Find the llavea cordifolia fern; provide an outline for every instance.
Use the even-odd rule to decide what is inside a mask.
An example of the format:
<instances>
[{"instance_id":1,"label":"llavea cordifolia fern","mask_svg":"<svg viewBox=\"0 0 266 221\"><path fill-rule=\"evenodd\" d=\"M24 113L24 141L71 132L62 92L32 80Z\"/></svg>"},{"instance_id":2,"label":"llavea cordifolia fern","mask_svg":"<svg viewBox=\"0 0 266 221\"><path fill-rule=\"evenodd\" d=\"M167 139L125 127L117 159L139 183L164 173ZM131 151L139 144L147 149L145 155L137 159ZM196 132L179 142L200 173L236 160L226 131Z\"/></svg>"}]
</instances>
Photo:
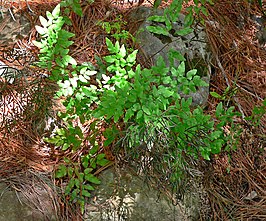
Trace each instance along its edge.
<instances>
[{"instance_id":1,"label":"llavea cordifolia fern","mask_svg":"<svg viewBox=\"0 0 266 221\"><path fill-rule=\"evenodd\" d=\"M173 60L180 57L178 52L171 51L169 57L171 66L167 67L163 59L159 58L154 66L149 69L143 68L136 63L137 49L131 52L117 41L113 43L110 39L106 38L106 44L110 54L105 56L101 65L104 72L98 73L90 63L78 65L74 58L69 55L69 46L74 43L69 39L75 35L62 29L65 23L64 17L60 15L60 4L51 12L46 13L47 18L40 17L42 26L35 26L41 37L41 41L35 41L35 45L40 48L39 61L37 65L50 71L50 79L58 83L59 89L56 96L64 100L65 112L59 114L65 122L65 126L59 128L55 134L45 140L65 150L69 150L73 153L85 145L88 150L85 154L80 154L77 163L65 158L65 164L60 166L55 174L57 178L69 180L64 193L69 196L71 201L78 202L84 212L86 197L90 197L90 191L94 190L94 185L100 183L97 177L93 175L97 168L108 164L104 154L99 152L97 122L102 122L106 125L105 136L106 140L104 144L109 145L118 140L122 140L121 145L125 145L126 151L138 162L144 154L151 153L159 148L163 154L158 165L163 167L168 166L172 172L170 180L174 181L179 178L181 167L176 164L183 162L183 153L196 159L200 157L210 161L212 154L219 154L223 149L230 150L234 147L237 140L238 131L233 119L239 114L231 108L225 109L221 102L217 107L214 120L199 107L191 108L192 99L181 98L180 93L188 94L196 91L197 87L206 86L205 82L197 75L197 70L185 70L185 64L182 56L180 65L175 68ZM171 26L167 19L175 19L167 17L153 17L153 20L166 22L166 30L160 30L161 34L166 34ZM77 126L89 121L92 122L89 129L94 132L88 136L84 136L82 126ZM223 129L228 126L233 129L225 134ZM180 11L180 6L168 10ZM191 29L187 28L181 34L185 34ZM146 151L139 151L139 147L146 148ZM181 1L174 0L173 5Z\"/></svg>"},{"instance_id":2,"label":"llavea cordifolia fern","mask_svg":"<svg viewBox=\"0 0 266 221\"><path fill-rule=\"evenodd\" d=\"M78 65L74 58L69 55L69 47L74 42L69 40L74 34L62 29L65 22L64 18L60 14L60 4L55 7L52 13L46 12L47 19L41 16L40 17L41 26L36 26L37 31L41 37L41 41L35 41L34 44L40 48L39 61L36 63L40 68L44 68L51 72L49 78L57 83L59 87L57 93L57 97L64 99L64 104L66 108L66 112L59 114L64 121L66 126L60 128L56 131L55 135L49 138L45 138L45 141L49 142L59 147L64 151L70 149L74 152L81 148L84 144L85 138L81 127L73 124L73 120L79 120L81 123L88 119L90 112L89 110L90 104L97 100L97 88L90 84L90 78L98 72L93 70L93 66L88 63ZM79 154L79 163L73 162L69 159L65 157L65 163L59 166L55 174L56 178L64 179L68 181L65 190L65 195L70 197L70 202L77 202L80 206L82 213L84 212L86 198L90 196L90 192L94 189L93 185L100 184L100 180L93 174L96 169L109 163L104 154L99 152L99 146L95 138L97 136L95 127L95 132L93 135L86 137L90 149L88 153ZM71 65L71 72L69 66L69 65Z\"/></svg>"}]
</instances>

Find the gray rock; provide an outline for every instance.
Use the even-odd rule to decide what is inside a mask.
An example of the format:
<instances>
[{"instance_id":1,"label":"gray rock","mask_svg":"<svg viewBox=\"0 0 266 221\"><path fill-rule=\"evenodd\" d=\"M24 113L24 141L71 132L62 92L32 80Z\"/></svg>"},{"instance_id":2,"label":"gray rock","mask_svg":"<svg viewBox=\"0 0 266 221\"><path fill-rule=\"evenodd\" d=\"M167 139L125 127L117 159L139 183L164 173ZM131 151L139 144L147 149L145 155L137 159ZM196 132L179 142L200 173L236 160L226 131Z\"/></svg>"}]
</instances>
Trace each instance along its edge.
<instances>
[{"instance_id":1,"label":"gray rock","mask_svg":"<svg viewBox=\"0 0 266 221\"><path fill-rule=\"evenodd\" d=\"M140 50L143 54L143 58L148 62L154 64L157 59L161 56L164 60L167 66L171 66L168 58L168 54L170 50L175 50L181 53L186 59L186 64L187 71L191 69L197 69L200 76L209 84L210 76L209 70L210 70L209 60L210 54L207 49L206 36L204 31L202 27L198 26L194 26L194 32L184 36L179 36L173 33L183 27L185 15L180 14L179 20L172 25L174 30L170 32L168 36L160 35L156 35L150 32L145 28L148 26L164 26L164 23L155 23L146 19L153 15L162 15L164 10L159 10L153 11L152 9L145 7L138 7L129 14L130 21L141 23L136 34L135 33L136 38L139 43L141 48ZM206 105L207 100L209 92L209 87L203 87L198 89L197 93L191 93L190 95L193 99L193 106L201 105L202 106ZM180 61L175 61L174 66L178 66Z\"/></svg>"},{"instance_id":2,"label":"gray rock","mask_svg":"<svg viewBox=\"0 0 266 221\"><path fill-rule=\"evenodd\" d=\"M28 201L25 198L21 192L9 188L5 183L0 183L0 221L53 221L57 220L55 215L51 211L43 211L43 213L39 210L35 209L33 205ZM52 208L53 203L50 199L49 193L42 189L41 195L39 196L40 204L46 208Z\"/></svg>"},{"instance_id":3,"label":"gray rock","mask_svg":"<svg viewBox=\"0 0 266 221\"><path fill-rule=\"evenodd\" d=\"M184 201L179 203L178 205L173 205L170 199L157 191L157 190L147 186L139 176L138 176L132 171L128 169L119 169L109 168L100 175L100 178L102 182L95 191L94 194L86 209L86 221L144 221L174 221L197 220L198 218L200 205L199 194L192 191L184 197Z\"/></svg>"},{"instance_id":4,"label":"gray rock","mask_svg":"<svg viewBox=\"0 0 266 221\"><path fill-rule=\"evenodd\" d=\"M252 15L251 17L251 21L252 19L254 23L256 28L256 40L257 38L260 45L261 46L265 48L266 44L266 16L260 16Z\"/></svg>"},{"instance_id":5,"label":"gray rock","mask_svg":"<svg viewBox=\"0 0 266 221\"><path fill-rule=\"evenodd\" d=\"M173 24L173 31L169 32L169 36L159 35L155 35L146 30L146 27L151 25L158 26L164 26L164 23L155 23L152 21L145 20L149 17L153 15L163 15L163 10L159 10L154 11L150 8L144 7L138 7L129 14L130 21L137 22L141 23L138 29L136 36L137 39L140 44L141 48L145 53L146 57L151 58L155 61L160 55L164 58L166 63L168 62L168 58L167 54L171 48L178 51L183 55L187 57L187 59L192 60L197 58L207 60L209 54L207 51L206 35L205 34L202 27L198 26L195 26L194 32L184 36L179 36L174 34L174 32L183 28L185 16L181 13L178 21Z\"/></svg>"}]
</instances>

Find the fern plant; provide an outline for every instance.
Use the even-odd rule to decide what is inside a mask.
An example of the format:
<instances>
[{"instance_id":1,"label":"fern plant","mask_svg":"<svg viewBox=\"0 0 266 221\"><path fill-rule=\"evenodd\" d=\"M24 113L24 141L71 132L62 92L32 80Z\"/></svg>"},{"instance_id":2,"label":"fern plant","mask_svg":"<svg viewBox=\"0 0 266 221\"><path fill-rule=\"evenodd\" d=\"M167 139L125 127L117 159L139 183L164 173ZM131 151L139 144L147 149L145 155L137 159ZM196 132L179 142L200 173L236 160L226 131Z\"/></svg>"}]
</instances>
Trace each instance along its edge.
<instances>
[{"instance_id":1,"label":"fern plant","mask_svg":"<svg viewBox=\"0 0 266 221\"><path fill-rule=\"evenodd\" d=\"M64 151L68 150L74 153L86 145L87 151L77 157L75 162L66 158L64 164L60 165L55 174L57 178L69 180L64 194L73 202L78 202L83 213L85 208L85 203L95 185L100 183L94 173L98 167L106 166L109 162L100 151L100 145L97 140L97 122L104 121L107 128L104 133L106 137L105 145L109 145L119 140L125 145L125 150L133 155L136 161L159 150L162 155L159 162L154 161L162 174L166 165L172 172L169 181L176 182L180 177L183 160L183 153L195 159L202 158L210 161L212 154L218 154L224 149L229 151L236 144L238 130L225 134L223 128L229 125L235 130L233 118L240 114L231 108L225 109L222 104L218 105L216 111L216 121L212 119L210 115L206 115L200 107L191 109L192 99L181 98L180 92L187 94L195 92L197 87L206 86L205 82L197 74L197 70L186 70L184 61L178 67L174 66L174 60L181 57L172 51L169 56L171 66L167 67L163 59L159 58L154 66L150 69L142 68L136 62L137 50L131 52L117 41L113 43L107 37L106 44L110 53L103 58L106 72L99 75L93 66L89 63L78 65L74 58L69 55L69 47L73 42L69 39L75 35L62 29L65 21L60 14L60 4L51 13L47 11L47 18L40 17L42 27L36 27L42 39L34 44L40 48L40 52L38 65L51 71L50 79L56 81L59 87L57 97L64 98L64 105L66 109L65 113L60 113L60 117L65 121L65 126L58 129L54 136L45 140L59 147ZM89 126L93 133L88 136L84 136L84 131L81 125L89 120L95 122Z\"/></svg>"},{"instance_id":2,"label":"fern plant","mask_svg":"<svg viewBox=\"0 0 266 221\"><path fill-rule=\"evenodd\" d=\"M40 16L41 26L36 26L37 31L41 37L41 41L35 41L34 44L40 48L39 61L35 64L42 68L44 68L51 72L49 79L58 83L59 89L57 92L57 98L64 98L64 103L66 110L64 113L60 113L60 117L65 121L65 125L57 130L53 137L43 139L62 149L62 151L70 150L74 153L83 147L87 143L88 152L82 152L76 162L73 162L69 159L65 157L65 163L60 165L55 173L55 178L67 180L67 184L65 190L65 195L72 202L77 202L80 206L82 213L84 213L86 198L90 197L90 191L94 190L93 185L100 184L100 180L93 174L98 167L106 166L109 162L105 157L105 154L100 153L98 144L95 138L98 129L94 127L94 134L86 137L84 136L82 127L73 123L74 120L84 123L90 116L90 105L97 100L97 90L96 86L90 84L90 79L97 73L92 65L88 63L78 65L74 58L69 55L69 47L74 42L69 40L74 34L64 30L63 26L65 22L63 16L60 16L60 4L53 9L52 13L46 12L47 18ZM78 162L82 162L80 165Z\"/></svg>"},{"instance_id":3,"label":"fern plant","mask_svg":"<svg viewBox=\"0 0 266 221\"><path fill-rule=\"evenodd\" d=\"M179 91L189 95L190 91L195 92L197 87L208 85L197 75L197 70L190 70L186 73L184 61L177 67L167 67L163 59L159 58L156 65L150 69L141 69L139 64L133 70L134 61L136 58L136 51L127 56L127 51L123 44L120 48L118 41L114 45L107 39L106 41L111 54L104 58L107 63L107 69L112 77L104 76L105 88L101 96L98 108L94 112L94 117L98 118L111 119L116 123L121 121L129 127L130 131L134 131L131 138L130 132L125 136L131 140L136 140L134 135L137 130L142 131L145 127L145 133L155 136L154 131L158 131L162 130L162 119L169 129L168 136L176 134L175 140L178 142L178 148L187 151L196 157L199 154L209 160L211 154L219 153L227 141L223 136L222 123L215 129L214 122L209 115L205 115L200 107L193 110L189 109L192 99L186 101L180 97ZM141 135L138 141L133 142L136 146L143 142L151 139ZM223 115L228 116L228 121L237 114L230 109ZM221 115L221 106L217 106L217 117Z\"/></svg>"},{"instance_id":4,"label":"fern plant","mask_svg":"<svg viewBox=\"0 0 266 221\"><path fill-rule=\"evenodd\" d=\"M161 35L169 36L170 31L174 30L173 29L174 23L178 22L182 8L184 2L188 3L188 0L173 0L169 6L169 7L165 8L163 12L163 15L154 15L149 17L148 20L158 24L158 23L163 25L155 25L147 26L147 30L153 33ZM205 3L213 4L213 0L194 0L193 3L195 4L186 8L187 13L186 14L184 20L184 27L179 30L176 30L174 34L175 35L183 36L188 34L192 32L193 30L191 27L194 21L194 16L193 14L199 15L201 13L207 15L207 11L205 7L204 6ZM154 6L156 9L160 5L162 1L158 0L154 2Z\"/></svg>"}]
</instances>

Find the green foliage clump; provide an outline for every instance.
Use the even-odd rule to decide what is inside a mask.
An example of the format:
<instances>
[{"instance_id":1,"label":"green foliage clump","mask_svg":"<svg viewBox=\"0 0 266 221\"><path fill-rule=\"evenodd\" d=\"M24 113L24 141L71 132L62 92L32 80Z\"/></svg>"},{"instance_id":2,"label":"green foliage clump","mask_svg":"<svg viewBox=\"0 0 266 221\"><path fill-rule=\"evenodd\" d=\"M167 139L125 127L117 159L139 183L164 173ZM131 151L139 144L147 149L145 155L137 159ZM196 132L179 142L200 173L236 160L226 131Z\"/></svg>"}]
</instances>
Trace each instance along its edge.
<instances>
[{"instance_id":1,"label":"green foliage clump","mask_svg":"<svg viewBox=\"0 0 266 221\"><path fill-rule=\"evenodd\" d=\"M56 81L63 78L68 75L69 72L67 68L70 63L74 66L77 64L75 60L69 54L69 47L74 43L68 39L74 36L74 34L62 29L64 24L64 19L60 14L60 5L58 5L51 14L48 10L46 13L47 19L41 16L40 17L40 21L43 27L35 26L37 31L41 36L41 41L34 41L35 46L40 48L39 60L37 64L40 68L45 68L52 73L50 79Z\"/></svg>"},{"instance_id":2,"label":"green foliage clump","mask_svg":"<svg viewBox=\"0 0 266 221\"><path fill-rule=\"evenodd\" d=\"M184 2L188 3L188 0L175 0L171 2L171 3L164 11L163 15L154 15L149 17L148 20L153 21L153 22L162 24L164 25L152 25L147 27L147 30L153 33L161 35L169 36L169 34L173 29L173 27L174 23L178 22L182 8L182 6ZM207 11L205 7L204 6L206 3L213 4L212 0L194 0L194 5L192 5L186 8L187 13L184 19L184 27L179 30L176 30L174 34L175 35L183 36L188 34L192 32L193 30L191 27L192 23L193 25L195 15L200 15L198 14L202 13L207 16ZM158 8L161 3L161 0L156 0L154 4L154 8ZM202 19L201 22L205 22Z\"/></svg>"},{"instance_id":3,"label":"green foliage clump","mask_svg":"<svg viewBox=\"0 0 266 221\"><path fill-rule=\"evenodd\" d=\"M227 99L227 101L231 99L231 97L235 96L235 95L237 92L237 88L233 88L229 86L224 90L224 91L222 95L219 94L215 92L210 92L210 95L222 101L226 101Z\"/></svg>"},{"instance_id":4,"label":"green foliage clump","mask_svg":"<svg viewBox=\"0 0 266 221\"><path fill-rule=\"evenodd\" d=\"M94 173L98 167L102 167L106 166L109 162L105 157L105 154L102 153L98 154L98 146L94 145L87 154L81 156L81 163L78 162L74 162L67 158L64 158L65 164L60 164L55 174L55 178L67 178L68 182L65 188L65 195L69 197L70 202L77 202L81 207L83 214L85 206L86 198L91 197L91 193L89 193L95 189L94 185L98 185L102 182L94 175Z\"/></svg>"},{"instance_id":5,"label":"green foliage clump","mask_svg":"<svg viewBox=\"0 0 266 221\"><path fill-rule=\"evenodd\" d=\"M87 197L90 197L90 191L94 190L93 184L100 184L100 182L94 174L97 168L107 165L110 162L105 158L105 154L100 153L98 143L96 142L97 128L93 126L94 134L84 137L83 130L79 124L73 124L74 120L84 123L89 118L90 112L90 105L98 99L97 96L96 86L90 84L91 79L97 72L93 70L93 66L89 63L85 63L81 65L77 65L75 59L69 55L69 47L73 42L68 39L75 35L62 29L65 22L64 18L60 14L60 5L57 5L52 13L48 12L46 13L48 20L40 16L40 20L43 27L36 26L36 30L41 36L41 41L35 41L34 44L40 48L39 60L36 64L42 68L46 68L51 71L50 80L56 81L60 89L59 89L56 97L65 98L64 104L66 109L66 113L61 113L60 116L65 122L65 126L58 129L55 135L50 138L46 138L45 141L49 142L59 147L64 151L69 149L74 153L85 146L90 149L87 151L82 151L82 154L79 154L77 161L73 162L69 159L65 158L65 163L59 166L55 174L55 178L66 178L68 183L65 189L65 195L69 197L70 201L78 203L81 207L82 213L84 210L85 202Z\"/></svg>"},{"instance_id":6,"label":"green foliage clump","mask_svg":"<svg viewBox=\"0 0 266 221\"><path fill-rule=\"evenodd\" d=\"M79 0L62 0L60 3L61 7L62 7L66 8L64 9L64 13L65 15L69 15L71 11L72 11L77 14L77 15L82 16L83 14L80 2ZM69 21L67 18L66 21Z\"/></svg>"},{"instance_id":7,"label":"green foliage clump","mask_svg":"<svg viewBox=\"0 0 266 221\"><path fill-rule=\"evenodd\" d=\"M263 101L261 106L258 106L254 107L253 111L252 112L251 116L247 117L246 119L250 121L254 126L259 126L261 122L261 119L264 115L265 117L266 111L266 99L263 100L265 101Z\"/></svg>"},{"instance_id":8,"label":"green foliage clump","mask_svg":"<svg viewBox=\"0 0 266 221\"><path fill-rule=\"evenodd\" d=\"M107 34L114 38L118 41L122 40L123 41L129 40L130 39L134 41L135 41L135 39L129 31L124 30L124 26L128 25L127 24L127 22L123 21L123 18L120 14L114 21L110 22L99 21L98 24L98 25L104 29Z\"/></svg>"},{"instance_id":9,"label":"green foliage clump","mask_svg":"<svg viewBox=\"0 0 266 221\"><path fill-rule=\"evenodd\" d=\"M78 65L74 58L69 55L69 47L73 42L68 40L75 35L62 29L65 21L60 14L60 5L58 5L51 14L47 12L47 19L40 17L41 22L43 27L36 27L42 39L34 44L40 48L40 52L38 65L51 71L50 79L56 81L59 87L57 97L62 98L66 111L59 114L66 124L58 129L54 136L45 140L59 147L64 151L68 150L73 153L82 150L78 157L75 161L65 158L65 163L59 166L55 174L57 178L69 180L64 193L71 201L79 203L83 212L87 196L90 197L90 193L100 181L95 175L97 168L106 166L109 162L100 151L100 145L97 140L98 132L98 122L104 122L106 126L104 134L106 139L103 145L107 146L119 141L119 145L124 146L127 153L137 162L150 156L150 163L157 168L157 172L163 174L167 169L171 171L168 178L169 182L176 182L181 179L183 164L185 163L184 156L188 156L194 159L200 159L210 160L213 154L219 154L222 150L230 151L236 149L239 131L233 120L240 114L234 111L233 107L227 108L221 103L217 106L214 119L209 115L205 114L201 107L191 108L192 98L187 99L182 98L182 94L189 94L196 91L198 87L208 86L199 76L196 69L186 70L184 59L178 52L172 51L169 54L170 67L166 66L165 62L162 58L158 59L155 66L143 69L136 62L137 50L129 50L117 40L114 44L110 39L106 38L106 44L110 53L102 59L103 72L97 72L93 66L89 63ZM176 5L168 10L178 10L172 17L155 17L151 19L166 22L166 29L159 32L165 35L171 28L171 24L181 9ZM92 133L84 137L84 130L81 125L88 121L93 121L89 128ZM182 61L177 68L174 64L175 58ZM182 35L192 31L188 28L183 32L177 33ZM225 127L232 129L227 132L223 131ZM159 158L152 154L159 153ZM181 2L174 1L173 5ZM189 25L191 19L187 18ZM163 16L170 16L171 13ZM260 112L258 108L255 112Z\"/></svg>"},{"instance_id":10,"label":"green foliage clump","mask_svg":"<svg viewBox=\"0 0 266 221\"><path fill-rule=\"evenodd\" d=\"M195 92L197 87L207 86L205 82L197 75L197 70L190 70L186 73L184 61L177 67L167 67L162 58L158 60L156 65L150 69L141 69L139 64L133 71L132 67L136 58L136 51L128 55L123 44L120 48L118 42L114 45L107 39L108 48L111 54L104 58L106 62L107 68L112 77L104 76L105 89L101 96L98 108L94 112L94 117L98 118L113 119L114 123L122 122L126 124L130 133L126 135L131 147L137 146L144 142L148 142L151 137L145 137L145 133L153 136L157 136L156 131L164 131L165 137L171 137L176 133L175 141L176 147L196 156L200 153L204 158L209 160L211 154L219 153L226 142L224 137L222 128L226 121L218 125L219 129L214 129L214 122L209 115L205 115L200 107L197 108L192 111L190 107L192 100L191 98L187 100L181 97L179 91L188 94L191 92ZM217 108L217 117L223 120L222 116L233 117L235 115L230 108L227 112L222 112L220 104ZM134 135L138 131L139 136L137 139Z\"/></svg>"}]
</instances>

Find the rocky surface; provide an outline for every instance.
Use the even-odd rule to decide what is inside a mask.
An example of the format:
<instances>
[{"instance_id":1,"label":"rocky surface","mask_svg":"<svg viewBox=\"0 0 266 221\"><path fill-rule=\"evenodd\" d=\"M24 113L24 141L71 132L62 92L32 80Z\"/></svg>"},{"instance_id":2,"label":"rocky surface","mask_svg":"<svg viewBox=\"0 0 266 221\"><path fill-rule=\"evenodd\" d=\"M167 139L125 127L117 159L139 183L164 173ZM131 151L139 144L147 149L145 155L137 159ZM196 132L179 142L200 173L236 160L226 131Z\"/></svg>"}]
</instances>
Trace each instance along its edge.
<instances>
[{"instance_id":1,"label":"rocky surface","mask_svg":"<svg viewBox=\"0 0 266 221\"><path fill-rule=\"evenodd\" d=\"M255 25L256 29L256 37L259 43L262 47L265 47L266 45L266 16L262 17L264 16L258 16L254 15L252 16L251 17L251 18L253 21Z\"/></svg>"},{"instance_id":2,"label":"rocky surface","mask_svg":"<svg viewBox=\"0 0 266 221\"><path fill-rule=\"evenodd\" d=\"M198 220L199 216L200 202L200 193L195 189L191 188L185 195L183 200L174 205L170 199L153 188L144 183L144 181L131 170L127 168L121 169L110 168L101 173L100 178L102 182L93 194L94 195L87 208L86 221L175 221Z\"/></svg>"},{"instance_id":3,"label":"rocky surface","mask_svg":"<svg viewBox=\"0 0 266 221\"><path fill-rule=\"evenodd\" d=\"M52 203L49 199L49 195L44 190L39 197L40 203L44 206L45 210L39 210L33 207L35 206L27 200L25 198L21 192L14 189L9 188L5 183L0 183L0 221L56 221L55 215L51 214L48 208L51 208ZM32 197L37 196L34 194L32 194Z\"/></svg>"},{"instance_id":4,"label":"rocky surface","mask_svg":"<svg viewBox=\"0 0 266 221\"><path fill-rule=\"evenodd\" d=\"M178 21L173 24L173 31L167 36L154 34L149 32L146 28L148 26L164 26L164 23L156 23L147 19L149 17L153 15L163 15L163 10L158 10L154 11L150 8L144 7L138 7L130 13L129 19L133 22L140 23L139 27L135 35L139 44L141 48L140 52L144 53L143 54L143 58L145 58L147 62L155 63L157 59L161 56L165 61L166 65L171 65L169 64L168 53L172 50L177 51L186 58L187 71L196 68L198 71L198 73L208 84L210 80L210 69L209 60L210 54L207 49L206 36L203 28L199 26L195 27L193 32L184 36L175 35L174 32L183 28L184 24L184 20L185 16L181 14ZM203 87L198 89L197 93L191 93L189 96L193 98L193 106L201 105L202 106L206 105L209 92L209 87ZM175 66L179 66L179 61L175 60Z\"/></svg>"},{"instance_id":5,"label":"rocky surface","mask_svg":"<svg viewBox=\"0 0 266 221\"><path fill-rule=\"evenodd\" d=\"M195 26L193 32L184 36L181 36L173 33L183 28L184 28L184 22L185 16L180 13L179 20L172 25L172 30L170 31L168 36L162 35L156 35L147 31L146 27L151 25L164 27L165 25L162 23L147 20L149 16L156 15L163 15L163 10L159 10L153 11L153 9L146 7L138 7L130 13L130 21L142 23L141 24L138 29L136 37L141 46L141 48L145 53L145 57L153 59L155 62L159 56L162 56L167 64L169 64L168 53L171 49L178 51L189 60L198 59L207 60L209 56L209 52L207 50L206 36L204 30L201 26ZM178 65L178 63L175 64Z\"/></svg>"}]
</instances>

